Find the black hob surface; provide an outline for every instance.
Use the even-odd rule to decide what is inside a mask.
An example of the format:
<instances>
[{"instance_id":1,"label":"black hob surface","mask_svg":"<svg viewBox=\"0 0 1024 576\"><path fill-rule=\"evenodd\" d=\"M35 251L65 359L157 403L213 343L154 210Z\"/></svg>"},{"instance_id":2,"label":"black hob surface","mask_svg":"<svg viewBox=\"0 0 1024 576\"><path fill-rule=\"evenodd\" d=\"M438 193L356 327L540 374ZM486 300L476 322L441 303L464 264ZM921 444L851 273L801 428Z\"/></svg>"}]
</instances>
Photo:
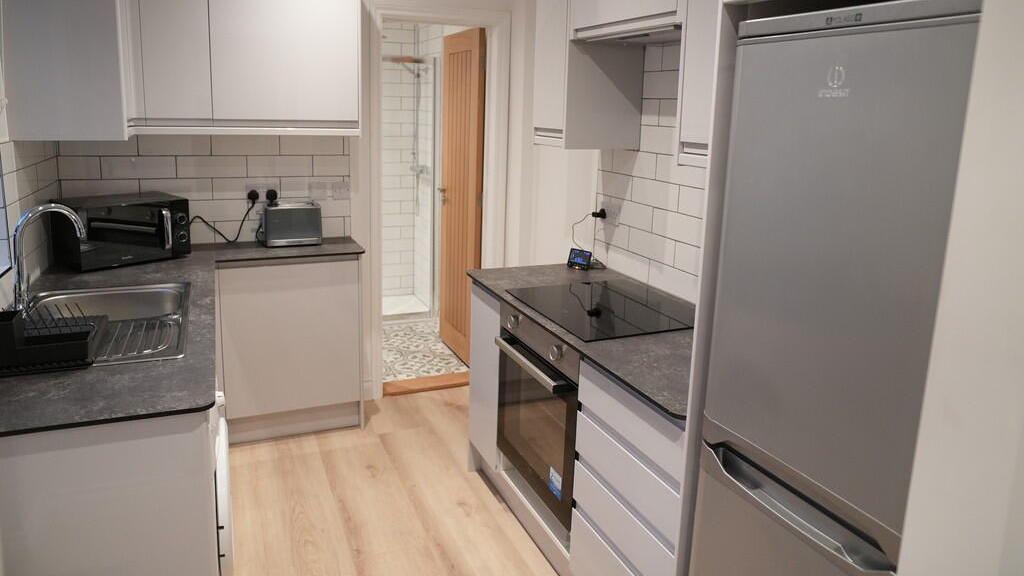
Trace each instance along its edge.
<instances>
[{"instance_id":1,"label":"black hob surface","mask_svg":"<svg viewBox=\"0 0 1024 576\"><path fill-rule=\"evenodd\" d=\"M686 329L693 327L693 306L639 283L631 281L609 280L592 282L574 282L569 284L542 286L509 290L510 294L585 342Z\"/></svg>"}]
</instances>

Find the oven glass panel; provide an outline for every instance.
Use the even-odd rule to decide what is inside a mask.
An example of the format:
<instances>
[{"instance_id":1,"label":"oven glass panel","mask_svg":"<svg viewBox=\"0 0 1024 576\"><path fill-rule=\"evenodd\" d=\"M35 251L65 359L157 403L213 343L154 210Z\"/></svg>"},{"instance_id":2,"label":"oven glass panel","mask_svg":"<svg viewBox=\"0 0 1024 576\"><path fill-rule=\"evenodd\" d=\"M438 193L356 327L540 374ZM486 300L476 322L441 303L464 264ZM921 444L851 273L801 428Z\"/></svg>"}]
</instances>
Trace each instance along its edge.
<instances>
[{"instance_id":1,"label":"oven glass panel","mask_svg":"<svg viewBox=\"0 0 1024 576\"><path fill-rule=\"evenodd\" d=\"M500 393L499 402L498 443L502 452L564 526L568 529L571 521L572 487L575 453L575 427L578 402L576 386L548 365L529 349L510 337L508 342L535 367L550 377L556 384L553 391L519 365L516 360L503 352L500 357L499 382Z\"/></svg>"}]
</instances>

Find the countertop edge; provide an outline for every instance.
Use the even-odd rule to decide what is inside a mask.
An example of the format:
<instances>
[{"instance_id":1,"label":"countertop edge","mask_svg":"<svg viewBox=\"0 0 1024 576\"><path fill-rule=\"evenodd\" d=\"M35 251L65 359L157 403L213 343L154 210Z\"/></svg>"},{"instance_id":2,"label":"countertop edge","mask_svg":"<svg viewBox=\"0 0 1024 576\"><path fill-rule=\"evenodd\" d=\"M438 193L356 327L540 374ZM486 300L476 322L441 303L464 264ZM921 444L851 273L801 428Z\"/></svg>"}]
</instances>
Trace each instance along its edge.
<instances>
[{"instance_id":1,"label":"countertop edge","mask_svg":"<svg viewBox=\"0 0 1024 576\"><path fill-rule=\"evenodd\" d=\"M586 362L640 398L646 403L673 420L685 424L688 417L684 414L679 414L668 409L641 391L611 370L590 356L583 350L577 350ZM502 295L497 293L475 277L470 269L467 273L474 285L494 297L514 307L521 312L529 314L540 314L511 295Z\"/></svg>"},{"instance_id":2,"label":"countertop edge","mask_svg":"<svg viewBox=\"0 0 1024 576\"><path fill-rule=\"evenodd\" d=\"M63 430L88 427L115 423L135 421L161 417L177 416L208 411L216 405L216 395L213 400L208 403L199 406L174 410L118 417L60 424L55 425L21 429L13 431L0 431L0 438L12 437L28 434Z\"/></svg>"}]
</instances>

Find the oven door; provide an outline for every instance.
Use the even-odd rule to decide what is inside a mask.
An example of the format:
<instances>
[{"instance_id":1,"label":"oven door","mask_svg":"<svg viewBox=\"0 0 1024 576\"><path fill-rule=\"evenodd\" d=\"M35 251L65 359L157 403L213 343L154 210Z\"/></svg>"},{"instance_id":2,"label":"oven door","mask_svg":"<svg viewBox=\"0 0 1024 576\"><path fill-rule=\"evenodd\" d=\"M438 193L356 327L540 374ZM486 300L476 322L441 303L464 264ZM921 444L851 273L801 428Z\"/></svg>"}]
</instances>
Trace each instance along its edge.
<instances>
[{"instance_id":1,"label":"oven door","mask_svg":"<svg viewBox=\"0 0 1024 576\"><path fill-rule=\"evenodd\" d=\"M499 371L498 446L502 453L564 527L569 530L571 522L575 444L576 415L578 406L578 388L573 382L555 370L539 356L514 337L503 331L502 336L494 340L500 351Z\"/></svg>"},{"instance_id":2,"label":"oven door","mask_svg":"<svg viewBox=\"0 0 1024 576\"><path fill-rule=\"evenodd\" d=\"M135 205L100 208L90 208L86 217L87 237L89 241L113 245L122 245L139 252L157 254L170 254L173 247L173 233L172 214L170 208L166 207L139 204Z\"/></svg>"}]
</instances>

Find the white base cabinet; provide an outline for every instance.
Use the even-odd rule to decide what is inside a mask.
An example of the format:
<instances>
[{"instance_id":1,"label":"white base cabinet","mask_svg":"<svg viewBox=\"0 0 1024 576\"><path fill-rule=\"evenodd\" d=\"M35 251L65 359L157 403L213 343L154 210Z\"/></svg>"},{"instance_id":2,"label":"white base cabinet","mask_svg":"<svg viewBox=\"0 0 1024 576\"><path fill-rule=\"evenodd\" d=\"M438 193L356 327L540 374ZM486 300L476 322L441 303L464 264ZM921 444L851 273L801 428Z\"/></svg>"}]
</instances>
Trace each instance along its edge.
<instances>
[{"instance_id":1,"label":"white base cabinet","mask_svg":"<svg viewBox=\"0 0 1024 576\"><path fill-rule=\"evenodd\" d=\"M682 493L686 433L681 423L673 421L585 360L580 371L579 400L582 408L577 421L576 449L578 454L574 483L575 502L570 550L570 562L574 575L675 576L684 566L686 539Z\"/></svg>"},{"instance_id":2,"label":"white base cabinet","mask_svg":"<svg viewBox=\"0 0 1024 576\"><path fill-rule=\"evenodd\" d=\"M498 470L500 463L499 453L497 445L499 351L494 342L500 335L500 305L497 299L478 286L473 284L471 294L471 342L470 351L471 357L469 413L469 438L471 445L491 470Z\"/></svg>"},{"instance_id":3,"label":"white base cabinet","mask_svg":"<svg viewBox=\"0 0 1024 576\"><path fill-rule=\"evenodd\" d=\"M8 576L51 575L100 576L125 575L168 576L219 576L213 426L218 415L216 410L19 435L0 438L0 571Z\"/></svg>"},{"instance_id":4,"label":"white base cabinet","mask_svg":"<svg viewBox=\"0 0 1024 576\"><path fill-rule=\"evenodd\" d=\"M360 403L362 395L359 365L361 343L359 269L357 257L333 257L325 259L303 258L221 264L217 272L217 283L220 335L219 347L228 420L234 421L306 410L313 411L343 404Z\"/></svg>"}]
</instances>

